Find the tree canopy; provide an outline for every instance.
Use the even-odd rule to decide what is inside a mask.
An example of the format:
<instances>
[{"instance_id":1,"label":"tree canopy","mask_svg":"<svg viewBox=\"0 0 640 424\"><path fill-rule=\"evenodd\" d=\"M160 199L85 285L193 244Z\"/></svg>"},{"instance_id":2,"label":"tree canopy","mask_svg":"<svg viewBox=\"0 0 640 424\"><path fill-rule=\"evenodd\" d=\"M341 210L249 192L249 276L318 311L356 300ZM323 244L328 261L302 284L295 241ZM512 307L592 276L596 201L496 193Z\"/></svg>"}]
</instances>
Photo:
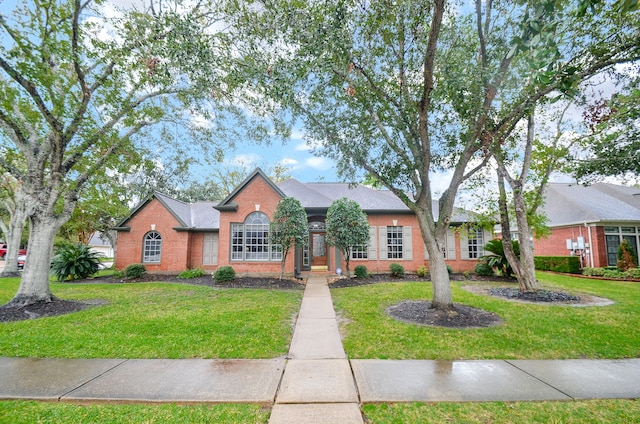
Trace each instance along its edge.
<instances>
[{"instance_id":1,"label":"tree canopy","mask_svg":"<svg viewBox=\"0 0 640 424\"><path fill-rule=\"evenodd\" d=\"M457 191L504 144L516 127L536 106L573 93L581 81L620 62L635 60L639 53L638 17L610 2L588 1L558 2L554 0L512 2L480 1L469 3L411 0L391 3L351 1L324 2L279 0L267 2L227 3L232 29L240 36L234 41L244 61L240 70L252 84L252 93L280 120L303 124L308 142L318 153L337 159L342 176L352 180L367 173L396 194L416 214L429 255L434 292L432 306L445 309L453 307L449 278L442 253ZM449 184L437 190L432 184L435 175L447 176ZM437 216L433 214L432 200L438 200Z\"/></svg>"},{"instance_id":2,"label":"tree canopy","mask_svg":"<svg viewBox=\"0 0 640 424\"><path fill-rule=\"evenodd\" d=\"M369 230L369 225L366 213L362 210L357 202L343 197L333 202L327 210L326 221L326 240L329 245L337 247L342 252L346 265L345 270L347 276L350 276L350 260L354 249L367 249L370 235Z\"/></svg>"}]
</instances>

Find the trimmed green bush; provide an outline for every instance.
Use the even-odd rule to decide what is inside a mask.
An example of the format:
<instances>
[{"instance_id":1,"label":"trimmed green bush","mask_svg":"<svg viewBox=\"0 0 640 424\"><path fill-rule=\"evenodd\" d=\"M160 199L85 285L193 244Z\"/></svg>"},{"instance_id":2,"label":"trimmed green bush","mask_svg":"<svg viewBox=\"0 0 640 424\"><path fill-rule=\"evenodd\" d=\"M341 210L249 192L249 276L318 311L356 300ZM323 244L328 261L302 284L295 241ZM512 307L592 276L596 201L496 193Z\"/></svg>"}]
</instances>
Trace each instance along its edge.
<instances>
[{"instance_id":1,"label":"trimmed green bush","mask_svg":"<svg viewBox=\"0 0 640 424\"><path fill-rule=\"evenodd\" d=\"M186 279L197 278L202 276L206 274L205 273L204 269L200 268L196 268L192 269L189 269L181 272L177 277L181 279Z\"/></svg>"},{"instance_id":2,"label":"trimmed green bush","mask_svg":"<svg viewBox=\"0 0 640 424\"><path fill-rule=\"evenodd\" d=\"M494 272L491 266L490 267L487 263L481 262L475 265L474 269L474 273L480 276L493 276Z\"/></svg>"},{"instance_id":3,"label":"trimmed green bush","mask_svg":"<svg viewBox=\"0 0 640 424\"><path fill-rule=\"evenodd\" d=\"M229 282L235 280L236 276L235 270L230 266L224 266L217 269L214 274L214 279L219 283Z\"/></svg>"},{"instance_id":4,"label":"trimmed green bush","mask_svg":"<svg viewBox=\"0 0 640 424\"><path fill-rule=\"evenodd\" d=\"M404 277L405 273L405 268L401 265L397 263L392 263L391 262L390 267L391 276L396 277Z\"/></svg>"},{"instance_id":5,"label":"trimmed green bush","mask_svg":"<svg viewBox=\"0 0 640 424\"><path fill-rule=\"evenodd\" d=\"M125 268L124 275L126 278L133 279L142 277L147 271L145 265L141 264L131 264Z\"/></svg>"},{"instance_id":6,"label":"trimmed green bush","mask_svg":"<svg viewBox=\"0 0 640 424\"><path fill-rule=\"evenodd\" d=\"M451 266L450 265L446 265L447 269L449 275L453 274L453 270Z\"/></svg>"},{"instance_id":7,"label":"trimmed green bush","mask_svg":"<svg viewBox=\"0 0 640 424\"><path fill-rule=\"evenodd\" d=\"M368 273L366 266L362 265L359 265L355 267L354 271L356 278L366 278L369 276Z\"/></svg>"},{"instance_id":8,"label":"trimmed green bush","mask_svg":"<svg viewBox=\"0 0 640 424\"><path fill-rule=\"evenodd\" d=\"M427 269L426 265L422 265L418 267L416 272L419 277L423 278L427 276L429 272L428 267Z\"/></svg>"},{"instance_id":9,"label":"trimmed green bush","mask_svg":"<svg viewBox=\"0 0 640 424\"><path fill-rule=\"evenodd\" d=\"M581 265L579 256L537 256L534 258L535 270L550 271L564 273L579 274Z\"/></svg>"},{"instance_id":10,"label":"trimmed green bush","mask_svg":"<svg viewBox=\"0 0 640 424\"><path fill-rule=\"evenodd\" d=\"M52 260L51 270L58 281L73 280L86 278L98 272L100 261L102 254L91 250L89 246L79 243L74 245L67 245L62 247Z\"/></svg>"}]
</instances>

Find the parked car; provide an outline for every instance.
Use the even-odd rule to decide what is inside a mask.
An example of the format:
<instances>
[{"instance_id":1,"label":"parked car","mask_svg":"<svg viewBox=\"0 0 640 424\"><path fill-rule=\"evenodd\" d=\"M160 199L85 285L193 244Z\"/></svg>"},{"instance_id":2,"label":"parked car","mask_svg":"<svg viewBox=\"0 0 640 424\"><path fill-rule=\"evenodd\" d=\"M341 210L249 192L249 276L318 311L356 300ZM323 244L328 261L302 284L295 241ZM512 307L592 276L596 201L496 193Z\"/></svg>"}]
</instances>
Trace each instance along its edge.
<instances>
[{"instance_id":1,"label":"parked car","mask_svg":"<svg viewBox=\"0 0 640 424\"><path fill-rule=\"evenodd\" d=\"M18 271L22 271L24 268L25 261L26 259L26 255L19 255L18 258Z\"/></svg>"},{"instance_id":2,"label":"parked car","mask_svg":"<svg viewBox=\"0 0 640 424\"><path fill-rule=\"evenodd\" d=\"M7 251L7 244L3 244L1 245L0 246L0 258L3 259L5 258ZM25 249L20 249L19 251L19 255L26 255L27 250Z\"/></svg>"}]
</instances>

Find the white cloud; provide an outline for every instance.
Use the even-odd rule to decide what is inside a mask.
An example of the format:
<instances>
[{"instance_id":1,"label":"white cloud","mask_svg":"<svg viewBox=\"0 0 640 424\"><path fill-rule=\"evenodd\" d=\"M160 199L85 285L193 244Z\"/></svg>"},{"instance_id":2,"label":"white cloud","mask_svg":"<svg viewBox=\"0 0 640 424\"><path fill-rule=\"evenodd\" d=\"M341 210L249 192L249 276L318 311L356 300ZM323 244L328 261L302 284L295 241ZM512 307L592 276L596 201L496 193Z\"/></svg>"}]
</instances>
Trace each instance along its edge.
<instances>
[{"instance_id":1,"label":"white cloud","mask_svg":"<svg viewBox=\"0 0 640 424\"><path fill-rule=\"evenodd\" d=\"M298 160L288 157L284 157L280 162L282 165L295 167L295 166L299 164Z\"/></svg>"},{"instance_id":2,"label":"white cloud","mask_svg":"<svg viewBox=\"0 0 640 424\"><path fill-rule=\"evenodd\" d=\"M322 157L310 157L310 158L305 159L304 165L314 169L323 171L332 168L333 164L329 159Z\"/></svg>"},{"instance_id":3,"label":"white cloud","mask_svg":"<svg viewBox=\"0 0 640 424\"><path fill-rule=\"evenodd\" d=\"M257 163L263 158L256 154L241 154L233 157L230 161L232 165L242 167L247 169L251 169L255 168Z\"/></svg>"}]
</instances>

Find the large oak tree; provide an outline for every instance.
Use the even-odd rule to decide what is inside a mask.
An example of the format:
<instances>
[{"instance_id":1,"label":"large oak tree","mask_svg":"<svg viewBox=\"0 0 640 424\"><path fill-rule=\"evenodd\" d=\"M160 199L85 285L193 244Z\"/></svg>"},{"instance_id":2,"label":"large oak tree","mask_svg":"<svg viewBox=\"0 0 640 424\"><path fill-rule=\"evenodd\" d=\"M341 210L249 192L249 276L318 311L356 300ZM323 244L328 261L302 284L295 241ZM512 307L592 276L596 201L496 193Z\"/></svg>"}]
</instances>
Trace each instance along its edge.
<instances>
[{"instance_id":1,"label":"large oak tree","mask_svg":"<svg viewBox=\"0 0 640 424\"><path fill-rule=\"evenodd\" d=\"M62 225L70 218L79 198L94 176L105 176L112 163L127 163L130 154L141 143L147 145L157 134L148 130L157 123L183 124L187 134L191 115L210 118L214 103L217 118L212 125L232 125L232 121L220 119L224 115L238 116L233 103L228 101L229 84L223 81L220 63L227 58L224 34L209 30L217 18L209 1L192 2L177 0L152 3L142 10L133 9L106 14L100 1L63 0L48 2L18 2L13 10L3 10L0 16L0 165L20 182L20 190L15 190L15 201L23 206L30 225L29 249L19 289L10 305L22 305L53 299L49 287L49 271L54 237Z\"/></svg>"},{"instance_id":2,"label":"large oak tree","mask_svg":"<svg viewBox=\"0 0 640 424\"><path fill-rule=\"evenodd\" d=\"M229 21L239 36L234 45L246 60L239 70L252 80L254 93L262 109L269 108L281 119L303 124L307 140L317 153L338 159L343 175L353 180L356 171L366 172L396 194L416 215L429 256L434 308L453 308L449 277L442 253L458 189L509 137L518 123L551 94L570 91L580 80L637 49L637 28L616 17L615 5L593 1L482 1L468 2L409 0L396 2L284 0L240 2L228 1ZM445 175L449 184L437 190L434 177ZM606 22L608 31L599 33L592 28ZM432 200L438 204L437 215L433 213Z\"/></svg>"}]
</instances>

